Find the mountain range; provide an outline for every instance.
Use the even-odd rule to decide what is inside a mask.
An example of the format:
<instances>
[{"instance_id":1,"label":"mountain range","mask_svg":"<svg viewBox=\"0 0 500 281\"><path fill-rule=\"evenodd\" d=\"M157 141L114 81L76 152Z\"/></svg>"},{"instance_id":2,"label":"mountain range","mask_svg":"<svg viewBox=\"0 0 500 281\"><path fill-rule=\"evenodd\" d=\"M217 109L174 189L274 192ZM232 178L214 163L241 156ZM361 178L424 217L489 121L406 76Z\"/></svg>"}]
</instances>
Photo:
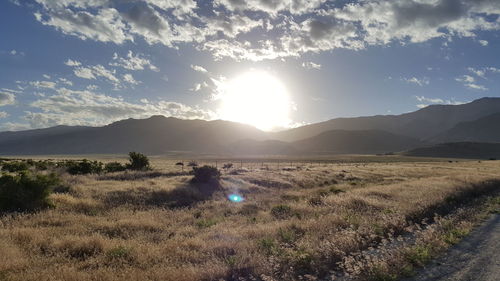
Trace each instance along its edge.
<instances>
[{"instance_id":1,"label":"mountain range","mask_svg":"<svg viewBox=\"0 0 500 281\"><path fill-rule=\"evenodd\" d=\"M130 151L137 151L149 154L162 154L171 152L188 153L204 153L242 155L339 154L369 154L405 151L425 146L451 142L500 142L500 98L482 98L469 103L458 105L431 105L416 111L399 115L382 115L367 117L339 118L278 132L264 132L251 126L228 121L183 120L171 117L155 116L145 119L126 119L100 127L70 126L58 126L44 129L10 132L0 132L0 155L101 154L126 153Z\"/></svg>"}]
</instances>

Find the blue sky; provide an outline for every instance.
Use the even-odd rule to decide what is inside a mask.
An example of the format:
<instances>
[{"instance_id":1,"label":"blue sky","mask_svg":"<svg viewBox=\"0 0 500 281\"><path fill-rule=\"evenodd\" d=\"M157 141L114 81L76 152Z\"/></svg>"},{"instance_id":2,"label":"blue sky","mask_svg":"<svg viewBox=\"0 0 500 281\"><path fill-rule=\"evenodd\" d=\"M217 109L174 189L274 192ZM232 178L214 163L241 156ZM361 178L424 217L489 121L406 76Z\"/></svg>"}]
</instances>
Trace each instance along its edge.
<instances>
[{"instance_id":1,"label":"blue sky","mask_svg":"<svg viewBox=\"0 0 500 281\"><path fill-rule=\"evenodd\" d=\"M406 113L430 104L458 104L486 96L500 96L500 0L398 0L394 1L256 0L245 1L235 0L196 1L192 0L7 0L0 3L0 131L48 127L58 125L101 125L125 118L143 118L156 114L186 118L217 119L221 102L217 94L222 84L250 70L264 71L283 82L290 97L290 122L285 126L295 126L340 117Z\"/></svg>"}]
</instances>

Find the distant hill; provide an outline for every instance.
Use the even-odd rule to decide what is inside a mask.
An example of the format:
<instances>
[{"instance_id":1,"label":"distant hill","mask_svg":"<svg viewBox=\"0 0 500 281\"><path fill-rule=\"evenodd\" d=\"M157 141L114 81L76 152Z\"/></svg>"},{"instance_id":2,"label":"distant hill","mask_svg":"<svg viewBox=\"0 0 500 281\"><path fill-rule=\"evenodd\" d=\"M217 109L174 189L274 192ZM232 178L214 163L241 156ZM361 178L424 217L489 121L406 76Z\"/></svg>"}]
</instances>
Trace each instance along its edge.
<instances>
[{"instance_id":1,"label":"distant hill","mask_svg":"<svg viewBox=\"0 0 500 281\"><path fill-rule=\"evenodd\" d=\"M445 131L450 129L459 123L474 120L496 113L500 112L500 98L482 98L469 103L460 105L431 105L414 112L398 115L383 115L367 117L343 118L339 118L300 127L276 133L271 138L284 141L295 141L311 137L330 130L379 130L407 136L424 140L431 138Z\"/></svg>"},{"instance_id":2,"label":"distant hill","mask_svg":"<svg viewBox=\"0 0 500 281\"><path fill-rule=\"evenodd\" d=\"M6 132L0 133L0 154L5 155L48 154L78 154L101 153L125 153L129 151L138 151L149 154L159 154L169 151L211 152L216 153L223 151L227 145L243 138L261 140L265 138L265 133L251 126L225 121L184 120L170 117L157 116L146 119L130 119L119 121L103 127L57 127L45 129L16 132Z\"/></svg>"},{"instance_id":3,"label":"distant hill","mask_svg":"<svg viewBox=\"0 0 500 281\"><path fill-rule=\"evenodd\" d=\"M0 155L87 154L122 154L131 151L137 151L148 154L161 154L171 152L226 154L275 154L292 154L327 153L331 154L360 153L368 154L375 153L396 152L412 149L427 143L473 141L484 142L500 141L500 98L483 98L467 104L459 105L432 105L414 112L400 115L377 116L352 118L340 118L279 132L264 132L248 125L226 121L184 120L171 117L155 116L145 119L126 119L102 127L58 126L50 128L15 132L0 132Z\"/></svg>"},{"instance_id":4,"label":"distant hill","mask_svg":"<svg viewBox=\"0 0 500 281\"><path fill-rule=\"evenodd\" d=\"M488 143L466 142L460 142L456 143L446 143L412 149L402 154L409 156L432 157L475 159L500 159L500 143Z\"/></svg>"},{"instance_id":5,"label":"distant hill","mask_svg":"<svg viewBox=\"0 0 500 281\"><path fill-rule=\"evenodd\" d=\"M500 142L500 112L472 121L460 123L448 130L429 140L435 143L456 142L468 141L475 142Z\"/></svg>"},{"instance_id":6,"label":"distant hill","mask_svg":"<svg viewBox=\"0 0 500 281\"><path fill-rule=\"evenodd\" d=\"M376 130L351 131L345 130L334 130L325 132L313 137L298 141L292 143L298 151L317 154L325 153L334 154L372 154L402 151L422 145L424 144L417 139Z\"/></svg>"}]
</instances>

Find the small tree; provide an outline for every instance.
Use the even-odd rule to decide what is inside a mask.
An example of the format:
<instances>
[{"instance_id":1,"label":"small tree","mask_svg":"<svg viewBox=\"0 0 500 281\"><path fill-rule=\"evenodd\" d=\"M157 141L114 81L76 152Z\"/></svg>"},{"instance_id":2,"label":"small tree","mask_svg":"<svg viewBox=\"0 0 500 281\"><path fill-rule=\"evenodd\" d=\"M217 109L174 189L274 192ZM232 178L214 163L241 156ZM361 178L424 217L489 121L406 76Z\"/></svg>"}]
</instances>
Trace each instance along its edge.
<instances>
[{"instance_id":1,"label":"small tree","mask_svg":"<svg viewBox=\"0 0 500 281\"><path fill-rule=\"evenodd\" d=\"M126 165L127 169L136 170L142 170L142 171L151 169L148 157L143 154L135 152L129 152L129 164Z\"/></svg>"},{"instance_id":2,"label":"small tree","mask_svg":"<svg viewBox=\"0 0 500 281\"><path fill-rule=\"evenodd\" d=\"M183 172L184 170L184 163L182 162L178 162L174 165L179 166L181 166Z\"/></svg>"},{"instance_id":3,"label":"small tree","mask_svg":"<svg viewBox=\"0 0 500 281\"><path fill-rule=\"evenodd\" d=\"M210 166L204 165L206 166L198 167L193 167L193 172L194 176L192 180L193 183L217 183L218 185L221 176L220 172L217 168Z\"/></svg>"},{"instance_id":4,"label":"small tree","mask_svg":"<svg viewBox=\"0 0 500 281\"><path fill-rule=\"evenodd\" d=\"M126 166L121 164L122 163L116 162L108 162L110 163L106 163L105 166L104 170L109 173L111 172L115 172L124 171L126 170Z\"/></svg>"},{"instance_id":5,"label":"small tree","mask_svg":"<svg viewBox=\"0 0 500 281\"><path fill-rule=\"evenodd\" d=\"M66 162L67 169L68 170L66 171L72 175L93 174L98 174L102 172L103 168L103 163L98 161L90 161L86 159L81 160L83 161L70 161Z\"/></svg>"},{"instance_id":6,"label":"small tree","mask_svg":"<svg viewBox=\"0 0 500 281\"><path fill-rule=\"evenodd\" d=\"M13 161L11 162L4 162L2 165L2 169L3 171L12 172L18 172L28 170L29 166L26 162L20 161Z\"/></svg>"},{"instance_id":7,"label":"small tree","mask_svg":"<svg viewBox=\"0 0 500 281\"><path fill-rule=\"evenodd\" d=\"M190 162L186 165L189 167L197 167L198 165L198 163L196 161L192 160L193 161L188 161Z\"/></svg>"},{"instance_id":8,"label":"small tree","mask_svg":"<svg viewBox=\"0 0 500 281\"><path fill-rule=\"evenodd\" d=\"M223 169L228 170L232 168L233 167L233 163L227 163L223 165Z\"/></svg>"},{"instance_id":9,"label":"small tree","mask_svg":"<svg viewBox=\"0 0 500 281\"><path fill-rule=\"evenodd\" d=\"M0 177L0 212L5 211L33 211L52 206L48 198L53 189L60 186L61 182L57 175L53 174L46 175L40 174L33 175L25 170L17 175L4 175Z\"/></svg>"}]
</instances>

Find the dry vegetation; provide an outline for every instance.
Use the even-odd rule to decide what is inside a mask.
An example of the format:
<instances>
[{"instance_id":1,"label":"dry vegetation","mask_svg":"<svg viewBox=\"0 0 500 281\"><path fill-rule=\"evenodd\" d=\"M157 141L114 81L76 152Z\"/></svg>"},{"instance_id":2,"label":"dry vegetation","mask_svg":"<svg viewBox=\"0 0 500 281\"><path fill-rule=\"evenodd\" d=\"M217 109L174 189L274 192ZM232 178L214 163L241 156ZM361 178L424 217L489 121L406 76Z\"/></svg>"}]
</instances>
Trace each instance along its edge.
<instances>
[{"instance_id":1,"label":"dry vegetation","mask_svg":"<svg viewBox=\"0 0 500 281\"><path fill-rule=\"evenodd\" d=\"M153 159L153 171L116 173L103 175L64 175L64 180L70 187L69 192L52 194L50 198L55 207L35 213L5 214L0 217L0 280L284 280L329 280L334 278L349 279L393 280L399 276L413 273L413 267L420 265L465 235L489 205L498 204L500 161L356 163L290 166L272 170L262 169L272 164L255 164L252 168L240 169L238 165L222 174L221 189L207 191L205 186L193 186L188 175L174 161ZM246 200L236 204L226 199L231 192L241 194Z\"/></svg>"}]
</instances>

